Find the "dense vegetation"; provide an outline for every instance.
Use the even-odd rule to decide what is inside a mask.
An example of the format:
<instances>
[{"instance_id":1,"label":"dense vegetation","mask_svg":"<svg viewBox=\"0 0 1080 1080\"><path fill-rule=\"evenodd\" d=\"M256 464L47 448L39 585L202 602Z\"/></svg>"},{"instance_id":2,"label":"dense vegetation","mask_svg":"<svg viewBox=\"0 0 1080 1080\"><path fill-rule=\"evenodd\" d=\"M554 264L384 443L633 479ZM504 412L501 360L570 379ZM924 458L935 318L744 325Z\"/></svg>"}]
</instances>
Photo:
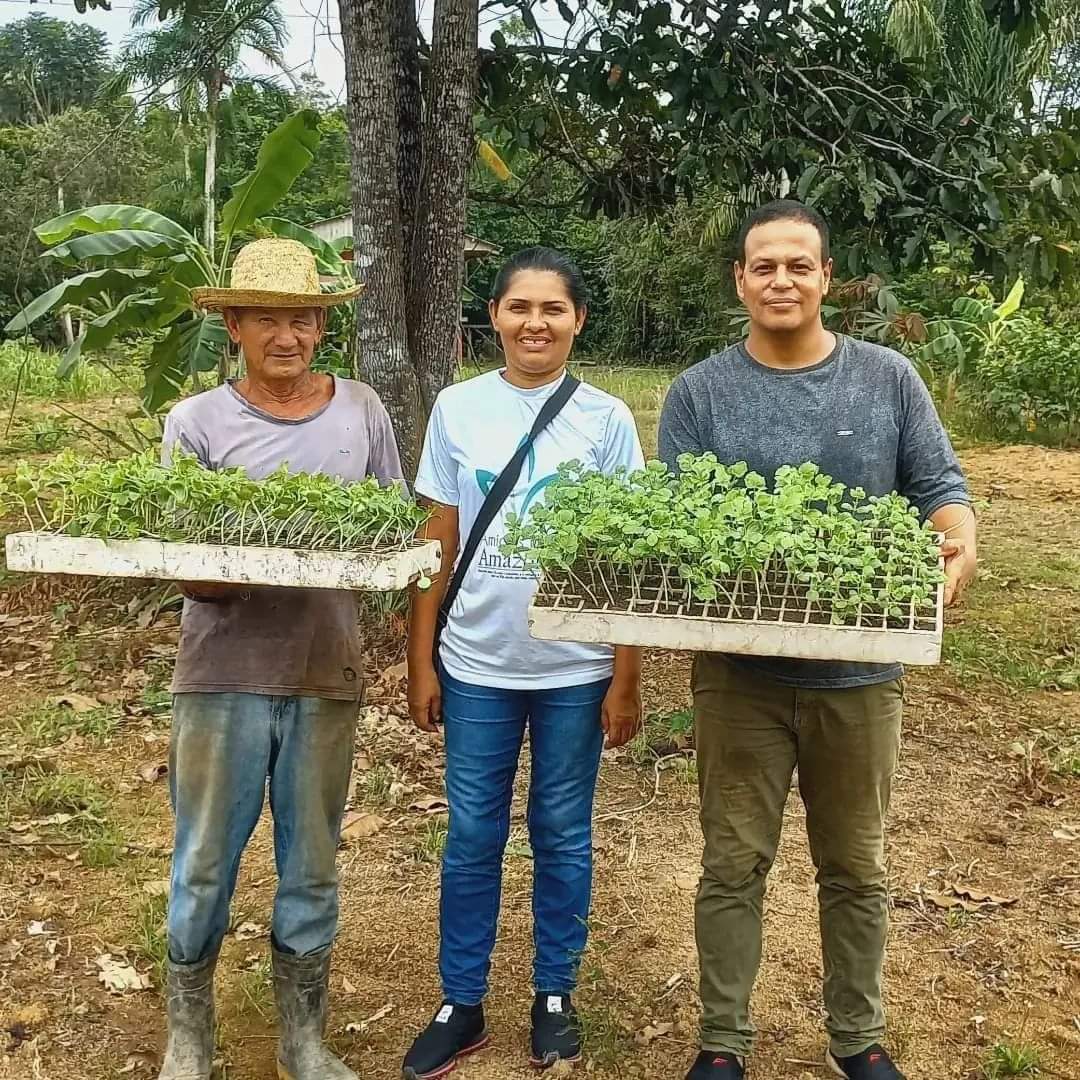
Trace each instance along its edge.
<instances>
[{"instance_id":1,"label":"dense vegetation","mask_svg":"<svg viewBox=\"0 0 1080 1080\"><path fill-rule=\"evenodd\" d=\"M1079 147L1074 110L1080 103L1077 21L1065 7L1017 27L994 7L937 3L801 7L766 27L737 15L726 37L710 24L722 4L686 4L688 24L671 23L668 4L610 4L568 52L538 49L527 6L503 24L482 56L477 125L487 151L474 169L468 231L506 251L541 241L565 249L582 265L591 294L591 315L580 349L591 358L622 364L686 365L738 338L743 326L731 285L731 236L748 205L787 192L820 204L833 221L837 284L827 314L833 329L873 337L910 355L956 424L1007 437L1068 443L1080 438L1076 246L1080 240ZM146 6L142 36L111 58L102 37L38 13L0 28L0 56L25 56L0 88L0 186L12 194L0 207L0 322L23 332L17 313L74 271L101 271L107 262L100 246L88 241L86 258L43 256L58 232L28 230L75 207L129 205L162 215L219 274L226 255L206 242L207 207L228 206L268 136L300 110L313 119L312 152L264 219L239 221L234 241L350 211L347 121L313 76L253 80L226 46L207 50L181 96L162 91L132 107L131 78L183 69L176 20L158 26ZM225 373L224 336L216 320L173 320L168 306L190 282L158 252L133 248L110 255L108 289L74 293L29 329L45 347L67 346L63 367L72 371L111 341L148 340L146 405L155 410L201 374ZM470 324L481 326L497 258L471 263L463 304ZM327 363L345 373L364 358L350 355L351 319L336 315ZM1027 283L1022 308L1001 316L996 310L1021 275ZM845 49L843 86L834 87L837 49ZM284 39L275 29L261 44L274 55ZM341 273L340 262L324 249L324 272ZM754 73L764 57L773 73L767 86ZM888 87L895 101L863 91L860 86Z\"/></svg>"}]
</instances>

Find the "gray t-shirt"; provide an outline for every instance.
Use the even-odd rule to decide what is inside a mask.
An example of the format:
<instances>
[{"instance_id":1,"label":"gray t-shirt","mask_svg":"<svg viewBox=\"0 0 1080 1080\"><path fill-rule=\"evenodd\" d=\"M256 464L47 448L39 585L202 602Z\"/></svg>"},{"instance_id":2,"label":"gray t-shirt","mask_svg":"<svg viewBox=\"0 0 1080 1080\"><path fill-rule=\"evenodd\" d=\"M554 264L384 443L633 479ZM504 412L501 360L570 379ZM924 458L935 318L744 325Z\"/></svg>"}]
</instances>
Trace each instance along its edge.
<instances>
[{"instance_id":1,"label":"gray t-shirt","mask_svg":"<svg viewBox=\"0 0 1080 1080\"><path fill-rule=\"evenodd\" d=\"M362 693L361 649L355 596L351 592L320 589L253 587L246 598L214 603L185 600L178 656L172 686L173 692L241 692L354 700ZM167 463L176 444L196 456L205 467L215 469L240 466L254 479L262 479L286 462L291 472L322 473L353 483L373 474L385 485L402 479L403 473L389 416L373 389L364 383L335 377L331 401L309 416L298 420L280 419L250 404L229 383L177 403L166 419L161 458Z\"/></svg>"},{"instance_id":2,"label":"gray t-shirt","mask_svg":"<svg viewBox=\"0 0 1080 1080\"><path fill-rule=\"evenodd\" d=\"M742 344L732 346L682 373L671 386L662 411L658 435L660 457L672 468L681 453L713 452L722 463L742 461L771 481L779 466L813 461L837 481L864 488L869 495L883 495L895 490L909 498L925 518L947 504L970 504L966 484L951 443L922 380L904 355L875 344L838 336L836 348L818 365L792 370L770 368L754 360ZM900 666L774 658L730 658L787 685L811 688L843 688L889 681L903 674Z\"/></svg>"}]
</instances>

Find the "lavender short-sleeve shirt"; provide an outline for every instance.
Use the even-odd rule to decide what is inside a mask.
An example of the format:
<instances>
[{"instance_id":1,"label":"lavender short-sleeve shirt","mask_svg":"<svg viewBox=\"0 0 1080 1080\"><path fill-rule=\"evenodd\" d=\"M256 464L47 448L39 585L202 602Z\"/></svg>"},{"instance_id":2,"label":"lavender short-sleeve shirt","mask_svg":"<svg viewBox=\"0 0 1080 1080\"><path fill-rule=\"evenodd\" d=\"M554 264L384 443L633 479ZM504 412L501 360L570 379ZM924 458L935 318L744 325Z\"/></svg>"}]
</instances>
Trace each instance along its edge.
<instances>
[{"instance_id":1,"label":"lavender short-sleeve shirt","mask_svg":"<svg viewBox=\"0 0 1080 1080\"><path fill-rule=\"evenodd\" d=\"M350 592L319 589L252 587L246 598L214 603L185 600L178 656L172 686L173 692L243 692L353 700L362 696L361 653L355 596ZM167 462L176 446L195 455L206 468L219 469L240 466L255 479L264 478L285 463L291 472L323 473L352 483L373 475L386 485L404 476L389 416L374 390L364 383L334 377L334 396L311 416L296 420L278 418L250 404L229 383L177 403L166 419L161 458Z\"/></svg>"}]
</instances>

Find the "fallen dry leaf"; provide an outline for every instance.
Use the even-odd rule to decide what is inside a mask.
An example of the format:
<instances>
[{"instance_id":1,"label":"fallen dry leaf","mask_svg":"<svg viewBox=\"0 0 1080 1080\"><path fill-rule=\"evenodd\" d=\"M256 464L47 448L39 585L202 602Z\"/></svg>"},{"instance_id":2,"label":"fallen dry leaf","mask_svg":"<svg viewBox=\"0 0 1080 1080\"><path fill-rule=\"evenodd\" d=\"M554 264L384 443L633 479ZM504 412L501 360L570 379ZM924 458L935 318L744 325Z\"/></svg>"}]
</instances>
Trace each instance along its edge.
<instances>
[{"instance_id":1,"label":"fallen dry leaf","mask_svg":"<svg viewBox=\"0 0 1080 1080\"><path fill-rule=\"evenodd\" d=\"M48 927L46 922L42 921L31 921L27 930L27 935L32 937L37 936L45 936L58 933L55 929Z\"/></svg>"},{"instance_id":2,"label":"fallen dry leaf","mask_svg":"<svg viewBox=\"0 0 1080 1080\"><path fill-rule=\"evenodd\" d=\"M345 1029L347 1033L365 1033L369 1026L384 1018L392 1012L394 1007L392 1004L387 1004L369 1017L359 1022L352 1022L346 1025Z\"/></svg>"},{"instance_id":3,"label":"fallen dry leaf","mask_svg":"<svg viewBox=\"0 0 1080 1080\"><path fill-rule=\"evenodd\" d=\"M1052 834L1054 839L1066 842L1071 842L1080 840L1080 829L1070 826L1066 826L1053 830Z\"/></svg>"},{"instance_id":4,"label":"fallen dry leaf","mask_svg":"<svg viewBox=\"0 0 1080 1080\"><path fill-rule=\"evenodd\" d=\"M54 699L54 704L60 706L67 706L77 714L81 714L102 708L101 702L86 695L74 692L68 692Z\"/></svg>"},{"instance_id":5,"label":"fallen dry leaf","mask_svg":"<svg viewBox=\"0 0 1080 1080\"><path fill-rule=\"evenodd\" d=\"M404 661L383 670L379 677L379 681L386 683L394 683L399 682L407 677L407 662Z\"/></svg>"},{"instance_id":6,"label":"fallen dry leaf","mask_svg":"<svg viewBox=\"0 0 1080 1080\"><path fill-rule=\"evenodd\" d=\"M259 924L252 922L245 922L236 928L235 936L238 941L245 941L265 937L269 934L268 928Z\"/></svg>"},{"instance_id":7,"label":"fallen dry leaf","mask_svg":"<svg viewBox=\"0 0 1080 1080\"><path fill-rule=\"evenodd\" d=\"M59 826L64 825L74 820L78 815L67 813L57 813L47 817L33 820L29 824L36 827L47 826Z\"/></svg>"},{"instance_id":8,"label":"fallen dry leaf","mask_svg":"<svg viewBox=\"0 0 1080 1080\"><path fill-rule=\"evenodd\" d=\"M168 897L170 890L170 880L166 878L144 882L142 886L142 891L147 895L151 897Z\"/></svg>"},{"instance_id":9,"label":"fallen dry leaf","mask_svg":"<svg viewBox=\"0 0 1080 1080\"><path fill-rule=\"evenodd\" d=\"M431 795L425 795L415 800L409 804L409 809L425 813L442 813L448 810L448 801L443 797Z\"/></svg>"},{"instance_id":10,"label":"fallen dry leaf","mask_svg":"<svg viewBox=\"0 0 1080 1080\"><path fill-rule=\"evenodd\" d=\"M638 1045L647 1046L660 1037L670 1034L674 1029L674 1024L665 1022L657 1024L651 1024L635 1033L634 1037L635 1041Z\"/></svg>"},{"instance_id":11,"label":"fallen dry leaf","mask_svg":"<svg viewBox=\"0 0 1080 1080\"><path fill-rule=\"evenodd\" d=\"M119 1075L130 1075L143 1072L151 1074L157 1069L156 1059L148 1053L139 1052L128 1055L125 1065L118 1070Z\"/></svg>"},{"instance_id":12,"label":"fallen dry leaf","mask_svg":"<svg viewBox=\"0 0 1080 1080\"><path fill-rule=\"evenodd\" d=\"M680 872L675 875L674 880L676 887L685 891L693 891L697 889L699 884L699 876L688 872Z\"/></svg>"},{"instance_id":13,"label":"fallen dry leaf","mask_svg":"<svg viewBox=\"0 0 1080 1080\"><path fill-rule=\"evenodd\" d=\"M342 842L346 843L371 837L378 833L386 824L386 820L376 814L353 811L346 815L343 821L340 835Z\"/></svg>"},{"instance_id":14,"label":"fallen dry leaf","mask_svg":"<svg viewBox=\"0 0 1080 1080\"><path fill-rule=\"evenodd\" d=\"M917 888L915 893L937 907L946 910L958 908L968 912L976 912L995 907L1008 907L1018 903L1018 898L999 896L946 882L943 889L939 891Z\"/></svg>"},{"instance_id":15,"label":"fallen dry leaf","mask_svg":"<svg viewBox=\"0 0 1080 1080\"><path fill-rule=\"evenodd\" d=\"M130 965L117 960L109 954L102 954L95 958L95 963L99 969L98 979L113 993L119 994L146 990L151 988L151 981Z\"/></svg>"},{"instance_id":16,"label":"fallen dry leaf","mask_svg":"<svg viewBox=\"0 0 1080 1080\"><path fill-rule=\"evenodd\" d=\"M350 981L347 976L342 976L342 989L345 994L355 994L357 991L355 986Z\"/></svg>"},{"instance_id":17,"label":"fallen dry leaf","mask_svg":"<svg viewBox=\"0 0 1080 1080\"><path fill-rule=\"evenodd\" d=\"M139 767L138 772L139 777L144 781L148 783L154 783L166 776L168 772L168 766L167 762L148 762Z\"/></svg>"}]
</instances>

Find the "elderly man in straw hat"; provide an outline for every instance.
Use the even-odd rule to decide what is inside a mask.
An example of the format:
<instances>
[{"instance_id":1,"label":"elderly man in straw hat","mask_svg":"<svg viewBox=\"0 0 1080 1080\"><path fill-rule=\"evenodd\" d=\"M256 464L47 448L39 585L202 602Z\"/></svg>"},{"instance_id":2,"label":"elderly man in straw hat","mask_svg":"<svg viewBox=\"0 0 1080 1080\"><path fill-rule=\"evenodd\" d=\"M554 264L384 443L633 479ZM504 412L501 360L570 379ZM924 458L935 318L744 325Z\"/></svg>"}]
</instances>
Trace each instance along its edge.
<instances>
[{"instance_id":1,"label":"elderly man in straw hat","mask_svg":"<svg viewBox=\"0 0 1080 1080\"><path fill-rule=\"evenodd\" d=\"M279 881L272 918L271 946L275 992L282 1030L276 1062L282 1080L356 1080L356 1075L323 1046L331 947L339 915L335 855L350 774L355 723L361 694L361 653L354 596L344 591L197 584L184 587L186 598L174 681L174 715L170 756L171 795L176 821L168 926L168 1043L160 1080L209 1080L214 1056L213 972L229 917L240 857L261 813L268 778ZM212 469L240 466L257 479L286 463L292 471L331 474L349 482L373 475L386 485L400 480L403 472L388 415L373 389L362 383L311 371L329 306L353 300L361 288L322 294L314 258L305 246L289 239L256 240L238 252L229 289L194 289L193 300L204 309L222 311L229 334L243 352L246 376L190 398L174 407L166 421L163 456L181 448Z\"/></svg>"}]
</instances>

